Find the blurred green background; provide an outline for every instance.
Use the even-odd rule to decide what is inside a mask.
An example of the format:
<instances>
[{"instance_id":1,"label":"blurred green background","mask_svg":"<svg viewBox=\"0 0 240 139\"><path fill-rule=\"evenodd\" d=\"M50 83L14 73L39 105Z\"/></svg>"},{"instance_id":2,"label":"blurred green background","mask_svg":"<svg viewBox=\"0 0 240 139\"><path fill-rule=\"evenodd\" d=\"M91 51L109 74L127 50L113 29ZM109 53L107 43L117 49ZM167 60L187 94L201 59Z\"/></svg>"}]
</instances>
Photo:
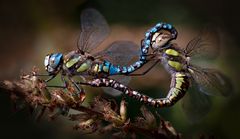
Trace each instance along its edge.
<instances>
[{"instance_id":1,"label":"blurred green background","mask_svg":"<svg viewBox=\"0 0 240 139\"><path fill-rule=\"evenodd\" d=\"M112 31L109 37L101 46L105 46L115 40L131 40L138 44L143 37L145 31L160 21L162 21L173 24L179 32L178 38L176 41L179 45L184 47L205 25L209 24L221 29L221 52L219 58L213 63L219 69L231 78L235 89L234 94L231 98L212 97L213 101L213 105L209 114L200 122L196 124L189 123L182 110L180 102L170 108L162 109L158 110L163 118L171 122L175 128L187 138L195 138L202 134L213 135L217 138L228 139L234 139L239 138L240 113L239 109L240 101L239 87L240 77L238 72L240 68L239 56L240 44L239 39L240 35L239 30L240 21L238 13L238 3L232 0L224 1L217 1L199 0L195 1L187 0L182 1L174 0L170 1L154 0L74 0L70 1L64 0L39 0L35 1L29 0L16 1L10 0L0 1L0 79L17 79L21 68L30 70L33 65L37 66L44 72L43 60L45 55L51 52L61 52L65 53L75 48L80 26L80 11L85 8L90 7L96 8L104 15L110 26ZM15 113L11 111L11 104L8 96L1 90L0 99L0 138L59 138L64 139L88 137L96 138L100 137L105 138L110 138L106 136L93 135L87 136L71 129L72 123L63 118L53 122L48 122L46 119L39 122L33 120L26 110ZM130 86L135 89L140 91L153 97L159 97L159 92L167 92L170 82L170 77L160 65L145 76L132 79ZM140 103L128 98L128 106L129 116L134 117L139 114ZM99 92L102 90L87 88L88 92ZM90 93L88 101L92 97ZM119 101L120 97L115 98Z\"/></svg>"}]
</instances>

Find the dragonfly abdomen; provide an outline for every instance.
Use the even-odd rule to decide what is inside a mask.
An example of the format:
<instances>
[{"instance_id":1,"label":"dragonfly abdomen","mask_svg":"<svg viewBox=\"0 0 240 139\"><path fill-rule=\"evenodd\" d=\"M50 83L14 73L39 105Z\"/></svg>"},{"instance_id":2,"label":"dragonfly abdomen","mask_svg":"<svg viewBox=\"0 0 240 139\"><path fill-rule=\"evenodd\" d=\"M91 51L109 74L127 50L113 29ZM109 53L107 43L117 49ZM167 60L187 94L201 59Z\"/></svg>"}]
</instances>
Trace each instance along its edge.
<instances>
[{"instance_id":1,"label":"dragonfly abdomen","mask_svg":"<svg viewBox=\"0 0 240 139\"><path fill-rule=\"evenodd\" d=\"M134 64L129 66L125 66L115 65L111 63L110 62L105 60L101 63L97 63L97 64L93 66L93 72L96 74L100 73L104 73L108 75L126 74L128 74L134 71L142 65L144 63L141 61L135 62Z\"/></svg>"},{"instance_id":2,"label":"dragonfly abdomen","mask_svg":"<svg viewBox=\"0 0 240 139\"><path fill-rule=\"evenodd\" d=\"M177 102L177 101L183 97L187 90L189 86L189 79L187 75L183 73L177 72L172 77L171 89L170 90L166 98L155 99L148 96L135 91L121 83L111 79L107 78L101 78L95 79L92 81L87 82L87 84L92 86L95 87L111 87L122 92L130 97L131 97L140 101L148 105L150 105L156 107L166 107L171 106Z\"/></svg>"},{"instance_id":3,"label":"dragonfly abdomen","mask_svg":"<svg viewBox=\"0 0 240 139\"><path fill-rule=\"evenodd\" d=\"M189 87L189 79L188 75L184 74L186 73L178 72L177 72L172 75L172 79L171 83L170 90L166 98L166 99L171 102L167 102L170 103L165 105L172 105L174 104L180 99L184 96Z\"/></svg>"},{"instance_id":4,"label":"dragonfly abdomen","mask_svg":"<svg viewBox=\"0 0 240 139\"><path fill-rule=\"evenodd\" d=\"M175 39L176 39L177 35L177 31L176 30L172 25L165 23L158 23L157 25L152 28L145 34L145 38L143 41L141 45L141 51L140 55L139 60L132 64L128 66L115 65L108 61L105 61L94 66L93 71L96 74L101 73L105 73L108 75L117 75L122 74L127 75L135 71L143 66L147 61L147 56L149 51L149 47L151 47L151 43L153 35L160 30L167 30L172 34L172 38L168 41Z\"/></svg>"},{"instance_id":5,"label":"dragonfly abdomen","mask_svg":"<svg viewBox=\"0 0 240 139\"><path fill-rule=\"evenodd\" d=\"M108 61L104 61L103 63L96 66L96 68L94 68L94 72L102 72L110 74L108 75L124 74L126 75L131 73L142 67L147 61L147 56L149 51L149 47L151 47L151 43L153 35L160 30L167 30L172 33L172 37L169 41L177 38L177 33L176 29L171 25L166 23L158 23L158 24L145 33L145 38L142 43L141 46L141 51L140 55L139 60L132 64L128 66L124 66L116 65L113 64Z\"/></svg>"},{"instance_id":6,"label":"dragonfly abdomen","mask_svg":"<svg viewBox=\"0 0 240 139\"><path fill-rule=\"evenodd\" d=\"M94 64L92 67L92 73L94 73L96 75L102 73L109 74L111 67L112 64L111 63L107 61L102 61L104 62Z\"/></svg>"}]
</instances>

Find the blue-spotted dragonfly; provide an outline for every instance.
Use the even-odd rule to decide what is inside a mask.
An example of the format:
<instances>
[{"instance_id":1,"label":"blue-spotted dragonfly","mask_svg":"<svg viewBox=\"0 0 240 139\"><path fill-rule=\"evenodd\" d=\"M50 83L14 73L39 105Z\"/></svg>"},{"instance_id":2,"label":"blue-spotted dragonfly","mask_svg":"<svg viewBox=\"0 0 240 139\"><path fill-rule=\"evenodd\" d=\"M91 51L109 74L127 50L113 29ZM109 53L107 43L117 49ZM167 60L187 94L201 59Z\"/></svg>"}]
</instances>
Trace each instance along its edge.
<instances>
[{"instance_id":1,"label":"blue-spotted dragonfly","mask_svg":"<svg viewBox=\"0 0 240 139\"><path fill-rule=\"evenodd\" d=\"M47 86L52 87L66 88L67 84L65 77L74 85L77 90L76 94L73 94L73 98L77 101L79 100L83 101L85 97L83 89L75 80L74 82L73 76L79 76L85 80L89 77L96 78L103 77L107 78L108 76L115 75L126 75L131 76L130 72L131 73L140 68L146 62L143 60L137 61L133 64L128 66L123 66L128 64L131 59L136 56L139 56L138 47L135 43L128 41L117 41L108 46L104 51L93 53L91 52L95 49L103 42L108 35L110 31L109 27L105 19L97 10L93 9L84 9L81 14L81 32L77 43L78 49L70 52L65 55L61 53L56 53L48 54L45 58L44 64L48 74L44 75L36 75L39 76L49 76L51 77L45 81L47 82L51 80L57 76L55 75L61 74L61 78L63 82L63 86ZM129 81L129 78L125 77L122 81L125 82Z\"/></svg>"},{"instance_id":2,"label":"blue-spotted dragonfly","mask_svg":"<svg viewBox=\"0 0 240 139\"><path fill-rule=\"evenodd\" d=\"M197 66L193 64L192 59L197 58L203 59L205 58L212 59L216 58L219 48L217 43L216 45L217 40L212 38L210 40L211 34L204 32L202 34L190 41L184 49L181 48L176 44L169 41L164 45L160 45L165 36L168 36L174 33L161 27L164 25L166 29L166 23L159 23L148 31L146 32L146 36L142 43L142 52L143 51L149 52L148 55L153 55L155 57L151 59L156 61L156 63L161 62L165 69L170 73L171 77L171 82L170 89L167 96L164 98L159 98L155 99L138 92L118 82L111 79L102 78L96 79L87 83L88 85L97 86L103 86L112 87L122 92L127 95L147 104L156 107L168 107L173 105L183 97L189 89L197 89L197 90L188 93L184 98L182 105L187 115L191 121L197 121L201 117L205 115L209 110L210 100L207 96L212 95L229 96L232 92L232 86L230 80L223 74L219 71L215 69L208 68L204 68ZM143 50L143 49L147 49L151 48L151 52L148 50ZM193 86L192 88L188 87Z\"/></svg>"}]
</instances>

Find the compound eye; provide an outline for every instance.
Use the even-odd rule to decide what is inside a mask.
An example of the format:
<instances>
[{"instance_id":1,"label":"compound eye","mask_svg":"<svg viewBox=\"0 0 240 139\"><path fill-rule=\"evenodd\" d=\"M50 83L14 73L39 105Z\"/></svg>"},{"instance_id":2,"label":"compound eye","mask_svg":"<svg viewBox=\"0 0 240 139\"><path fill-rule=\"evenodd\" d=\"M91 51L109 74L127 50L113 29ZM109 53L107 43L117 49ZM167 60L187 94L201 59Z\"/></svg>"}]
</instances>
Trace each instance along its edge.
<instances>
[{"instance_id":1,"label":"compound eye","mask_svg":"<svg viewBox=\"0 0 240 139\"><path fill-rule=\"evenodd\" d=\"M160 35L156 38L156 42L158 42L162 41L163 37Z\"/></svg>"},{"instance_id":2,"label":"compound eye","mask_svg":"<svg viewBox=\"0 0 240 139\"><path fill-rule=\"evenodd\" d=\"M51 57L50 60L50 65L53 65L55 61L55 57Z\"/></svg>"},{"instance_id":3,"label":"compound eye","mask_svg":"<svg viewBox=\"0 0 240 139\"><path fill-rule=\"evenodd\" d=\"M152 42L156 41L156 40L159 35L158 31L157 33L154 34L152 38Z\"/></svg>"},{"instance_id":4,"label":"compound eye","mask_svg":"<svg viewBox=\"0 0 240 139\"><path fill-rule=\"evenodd\" d=\"M45 67L49 65L49 56L48 54L45 58L44 63L44 65Z\"/></svg>"}]
</instances>

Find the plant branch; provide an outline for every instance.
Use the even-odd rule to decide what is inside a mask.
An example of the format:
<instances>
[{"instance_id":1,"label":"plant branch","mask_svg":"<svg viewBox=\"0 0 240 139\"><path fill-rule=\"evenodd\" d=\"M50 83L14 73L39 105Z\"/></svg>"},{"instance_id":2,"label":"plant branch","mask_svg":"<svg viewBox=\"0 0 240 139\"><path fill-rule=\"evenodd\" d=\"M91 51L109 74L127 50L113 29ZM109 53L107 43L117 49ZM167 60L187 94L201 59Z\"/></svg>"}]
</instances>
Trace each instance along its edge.
<instances>
[{"instance_id":1,"label":"plant branch","mask_svg":"<svg viewBox=\"0 0 240 139\"><path fill-rule=\"evenodd\" d=\"M75 129L90 130L90 133L96 132L103 133L112 133L112 135L118 138L122 138L128 135L133 138L140 134L154 138L168 139L173 138L180 138L180 134L176 132L169 122L165 121L162 118L160 123L157 123L156 117L149 111L144 107L141 108L141 112L143 116L137 118L133 121L127 118L127 105L124 99L122 101L119 108L117 105L113 107L112 101L103 98L98 96L92 102L90 106L83 106L81 101L76 102L72 95L74 91L73 86L69 85L66 90L62 89L48 90L44 81L31 74L22 75L19 81L4 81L0 82L0 89L5 90L11 97L14 103L19 99L24 100L31 108L35 108L39 106L43 106L42 113L40 114L40 118L47 109L51 119L55 118L59 115L67 116L70 120L79 122L74 127ZM79 114L69 114L67 110L72 109L79 111ZM109 124L106 126L102 126L101 121L105 121ZM57 114L53 112L57 109L61 111Z\"/></svg>"}]
</instances>

